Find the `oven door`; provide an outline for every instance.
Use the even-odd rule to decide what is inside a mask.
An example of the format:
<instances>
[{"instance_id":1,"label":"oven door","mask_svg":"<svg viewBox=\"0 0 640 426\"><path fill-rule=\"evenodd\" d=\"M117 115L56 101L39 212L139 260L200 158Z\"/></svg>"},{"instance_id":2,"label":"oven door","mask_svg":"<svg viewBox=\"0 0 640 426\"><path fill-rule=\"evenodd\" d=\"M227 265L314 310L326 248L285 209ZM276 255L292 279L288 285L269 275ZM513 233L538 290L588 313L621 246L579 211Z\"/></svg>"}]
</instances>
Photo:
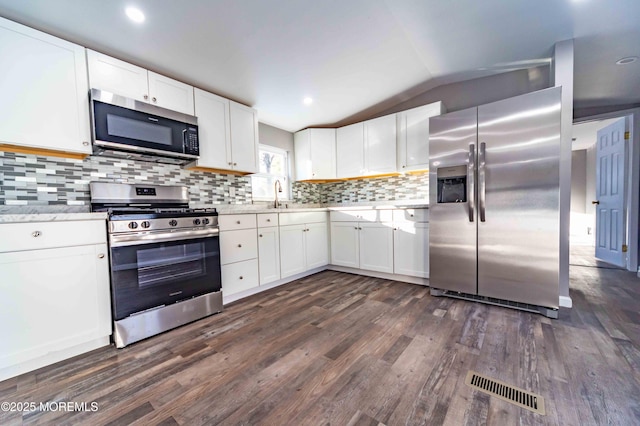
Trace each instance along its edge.
<instances>
[{"instance_id":1,"label":"oven door","mask_svg":"<svg viewBox=\"0 0 640 426\"><path fill-rule=\"evenodd\" d=\"M170 304L204 294L221 290L221 276L219 238L217 230L199 230L170 233L165 232L159 233L116 235L110 235L111 274L114 320L119 320L136 313Z\"/></svg>"}]
</instances>

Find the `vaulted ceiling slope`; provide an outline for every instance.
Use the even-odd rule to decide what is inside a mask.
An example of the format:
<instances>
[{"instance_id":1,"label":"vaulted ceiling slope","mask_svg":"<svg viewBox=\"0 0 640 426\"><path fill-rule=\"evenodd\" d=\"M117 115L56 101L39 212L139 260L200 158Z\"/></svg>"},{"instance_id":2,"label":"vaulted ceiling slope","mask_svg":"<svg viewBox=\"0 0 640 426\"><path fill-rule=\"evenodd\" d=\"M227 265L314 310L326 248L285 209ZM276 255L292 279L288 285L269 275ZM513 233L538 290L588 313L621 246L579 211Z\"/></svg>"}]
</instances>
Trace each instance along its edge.
<instances>
[{"instance_id":1,"label":"vaulted ceiling slope","mask_svg":"<svg viewBox=\"0 0 640 426\"><path fill-rule=\"evenodd\" d=\"M290 0L82 0L0 0L0 15L255 107L261 121L292 132L311 125L324 125L338 122L401 94L406 99L435 86L543 64L549 62L554 42L575 39L575 105L580 108L640 103L640 61L627 65L615 65L616 61L626 56L640 56L640 0L454 0L326 0L312 1ZM143 24L134 24L125 16L124 9L131 4L139 7L147 17ZM303 104L303 97L314 98L310 107Z\"/></svg>"}]
</instances>

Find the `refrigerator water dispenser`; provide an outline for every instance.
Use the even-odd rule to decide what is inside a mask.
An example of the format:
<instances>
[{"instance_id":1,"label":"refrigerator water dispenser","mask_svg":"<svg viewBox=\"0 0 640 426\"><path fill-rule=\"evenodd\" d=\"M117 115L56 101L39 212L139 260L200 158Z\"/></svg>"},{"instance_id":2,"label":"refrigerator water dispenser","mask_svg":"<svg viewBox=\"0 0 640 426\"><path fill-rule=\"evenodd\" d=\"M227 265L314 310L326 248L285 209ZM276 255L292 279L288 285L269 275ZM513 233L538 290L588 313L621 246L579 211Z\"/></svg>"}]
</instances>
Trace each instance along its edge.
<instances>
[{"instance_id":1,"label":"refrigerator water dispenser","mask_svg":"<svg viewBox=\"0 0 640 426\"><path fill-rule=\"evenodd\" d=\"M463 203L467 201L467 165L459 165L461 166L456 166L440 168L437 169L437 203Z\"/></svg>"}]
</instances>

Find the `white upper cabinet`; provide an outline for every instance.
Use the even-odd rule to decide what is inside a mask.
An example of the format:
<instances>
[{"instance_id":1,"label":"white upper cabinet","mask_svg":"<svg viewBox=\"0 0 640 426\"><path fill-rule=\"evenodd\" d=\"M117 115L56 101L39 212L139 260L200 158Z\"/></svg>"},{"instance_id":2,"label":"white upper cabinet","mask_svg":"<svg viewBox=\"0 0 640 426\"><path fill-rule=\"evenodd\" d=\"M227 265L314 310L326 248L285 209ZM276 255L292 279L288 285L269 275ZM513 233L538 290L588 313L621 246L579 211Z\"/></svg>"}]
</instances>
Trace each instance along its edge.
<instances>
[{"instance_id":1,"label":"white upper cabinet","mask_svg":"<svg viewBox=\"0 0 640 426\"><path fill-rule=\"evenodd\" d=\"M396 172L396 115L394 114L343 127L337 129L336 147L337 159L337 178L345 178L376 175Z\"/></svg>"},{"instance_id":2,"label":"white upper cabinet","mask_svg":"<svg viewBox=\"0 0 640 426\"><path fill-rule=\"evenodd\" d=\"M396 114L381 117L364 122L365 128L365 175L371 175L396 172Z\"/></svg>"},{"instance_id":3,"label":"white upper cabinet","mask_svg":"<svg viewBox=\"0 0 640 426\"><path fill-rule=\"evenodd\" d=\"M195 166L219 169L229 169L231 160L231 143L229 113L229 100L197 88L194 88L195 114L198 118L198 127L200 156Z\"/></svg>"},{"instance_id":4,"label":"white upper cabinet","mask_svg":"<svg viewBox=\"0 0 640 426\"><path fill-rule=\"evenodd\" d=\"M193 87L184 83L180 82L106 55L87 49L87 58L90 84L92 88L99 89L190 115L194 115L194 100Z\"/></svg>"},{"instance_id":5,"label":"white upper cabinet","mask_svg":"<svg viewBox=\"0 0 640 426\"><path fill-rule=\"evenodd\" d=\"M0 143L84 154L91 154L88 100L88 90L85 53L82 47L7 20L0 17L0 93Z\"/></svg>"},{"instance_id":6,"label":"white upper cabinet","mask_svg":"<svg viewBox=\"0 0 640 426\"><path fill-rule=\"evenodd\" d=\"M182 112L189 115L194 115L194 88L189 85L153 72L149 70L148 75L148 84L151 103L172 110Z\"/></svg>"},{"instance_id":7,"label":"white upper cabinet","mask_svg":"<svg viewBox=\"0 0 640 426\"><path fill-rule=\"evenodd\" d=\"M364 123L360 122L344 127L338 128L336 134L337 178L343 178L354 177L363 175L365 171L364 162Z\"/></svg>"},{"instance_id":8,"label":"white upper cabinet","mask_svg":"<svg viewBox=\"0 0 640 426\"><path fill-rule=\"evenodd\" d=\"M238 103L231 101L229 107L231 147L231 153L229 165L233 170L250 173L254 173L258 172L258 127L257 110Z\"/></svg>"},{"instance_id":9,"label":"white upper cabinet","mask_svg":"<svg viewBox=\"0 0 640 426\"><path fill-rule=\"evenodd\" d=\"M296 180L336 179L336 129L307 129L294 134Z\"/></svg>"},{"instance_id":10,"label":"white upper cabinet","mask_svg":"<svg viewBox=\"0 0 640 426\"><path fill-rule=\"evenodd\" d=\"M399 172L407 171L428 169L429 165L429 118L443 113L443 106L441 101L397 113L397 127L398 135L397 140L398 162L397 167Z\"/></svg>"},{"instance_id":11,"label":"white upper cabinet","mask_svg":"<svg viewBox=\"0 0 640 426\"><path fill-rule=\"evenodd\" d=\"M195 114L198 118L200 157L194 165L200 167L254 173L258 171L257 159L258 135L257 112L253 109L205 91L194 88Z\"/></svg>"},{"instance_id":12,"label":"white upper cabinet","mask_svg":"<svg viewBox=\"0 0 640 426\"><path fill-rule=\"evenodd\" d=\"M91 50L87 49L87 59L90 83L91 87L103 90L133 99L145 102L149 102L148 74L147 70L137 66L99 53Z\"/></svg>"}]
</instances>

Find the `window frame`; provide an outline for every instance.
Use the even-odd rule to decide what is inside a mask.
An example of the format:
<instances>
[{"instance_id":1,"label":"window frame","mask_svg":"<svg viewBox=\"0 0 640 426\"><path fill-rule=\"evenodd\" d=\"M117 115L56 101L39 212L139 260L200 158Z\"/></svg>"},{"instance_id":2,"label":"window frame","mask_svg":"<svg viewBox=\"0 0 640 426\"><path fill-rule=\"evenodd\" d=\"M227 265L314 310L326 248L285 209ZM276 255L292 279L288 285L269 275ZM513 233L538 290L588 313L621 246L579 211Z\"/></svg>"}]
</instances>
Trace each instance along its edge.
<instances>
[{"instance_id":1,"label":"window frame","mask_svg":"<svg viewBox=\"0 0 640 426\"><path fill-rule=\"evenodd\" d=\"M291 175L290 170L290 164L289 151L281 148L270 145L259 143L258 146L258 170L260 170L261 152L265 151L270 153L284 156L285 172L285 176L271 173L265 173L259 172L251 175L252 183L252 188L254 184L254 177L260 178L258 177L271 178L276 177L276 179L281 179L281 183L284 189L286 185L288 197L282 199L279 195L279 200L286 201L292 201ZM263 197L255 196L255 194L252 190L252 199L255 201L273 201L273 196L269 197Z\"/></svg>"}]
</instances>

